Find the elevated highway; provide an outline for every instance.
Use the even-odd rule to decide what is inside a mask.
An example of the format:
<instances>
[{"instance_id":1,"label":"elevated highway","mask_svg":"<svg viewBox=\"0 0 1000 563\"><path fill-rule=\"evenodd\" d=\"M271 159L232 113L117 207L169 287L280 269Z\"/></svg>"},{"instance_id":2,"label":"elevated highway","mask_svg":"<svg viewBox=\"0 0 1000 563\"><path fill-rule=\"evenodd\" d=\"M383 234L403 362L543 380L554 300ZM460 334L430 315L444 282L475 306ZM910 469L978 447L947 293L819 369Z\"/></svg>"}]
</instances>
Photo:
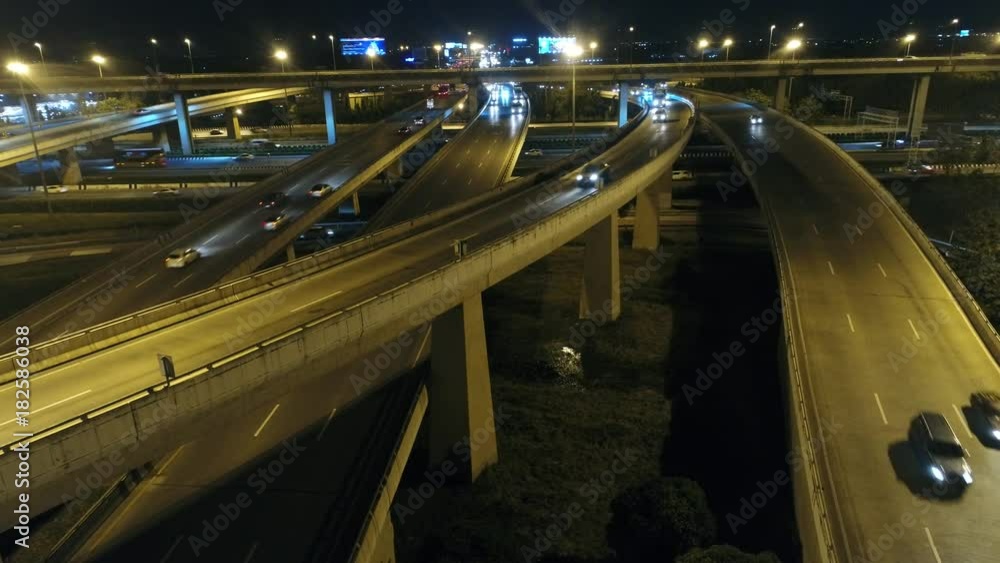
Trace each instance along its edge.
<instances>
[{"instance_id":1,"label":"elevated highway","mask_svg":"<svg viewBox=\"0 0 1000 563\"><path fill-rule=\"evenodd\" d=\"M165 103L145 108L148 112L137 115L130 112L123 112L75 121L62 125L43 128L35 134L40 154L47 154L98 141L110 137L165 124L177 120L177 112L175 103ZM209 95L192 99L188 106L189 115L201 115L220 111L234 106L280 98L305 92L306 88L295 87L287 89L248 89ZM30 135L22 134L15 137L0 140L0 168L34 158L34 151Z\"/></svg>"},{"instance_id":2,"label":"elevated highway","mask_svg":"<svg viewBox=\"0 0 1000 563\"><path fill-rule=\"evenodd\" d=\"M432 111L423 107L424 101L377 124L356 136L353 142L335 146L309 157L212 207L210 198L179 208L186 219L184 224L101 270L70 285L5 322L4 327L28 323L41 338L52 338L97 325L204 289L224 279L251 272L266 261L286 250L298 235L345 200L353 197L357 190L431 135L463 97L454 96L437 100L438 107ZM288 224L276 232L264 230L262 223L271 210L261 210L257 202L271 192L283 192L288 198L287 203L274 211L284 211L289 218ZM163 260L174 248L197 248L203 256L183 269L166 269ZM395 133L402 124L411 124L417 114L425 116L427 123L406 137ZM326 183L336 188L331 195L319 199L310 197L307 192L315 183ZM228 172L224 168L216 176L219 186L227 186ZM10 333L0 339L10 342Z\"/></svg>"},{"instance_id":3,"label":"elevated highway","mask_svg":"<svg viewBox=\"0 0 1000 563\"><path fill-rule=\"evenodd\" d=\"M1000 341L978 306L925 236L887 190L849 156L816 131L772 110L764 113L764 124L750 125L749 115L760 110L733 99L699 92L701 114L743 164L769 224L781 287L788 356L789 420L796 450L807 462L794 473L797 513L807 561L939 563L946 561L997 562L996 533L1000 512L995 501L1000 491L1000 457L971 434L967 408L970 392L998 387ZM926 470L917 464L906 441L910 420L923 410L943 413L970 452L975 482L962 496L949 496L934 490ZM906 182L894 182L890 189L905 194Z\"/></svg>"},{"instance_id":4,"label":"elevated highway","mask_svg":"<svg viewBox=\"0 0 1000 563\"><path fill-rule=\"evenodd\" d=\"M393 85L418 85L439 83L472 84L500 82L540 83L571 80L571 69L568 64L509 68L469 69L365 70L264 73L165 74L151 76L94 77L90 76L37 77L25 88L34 93L53 93L94 90L107 92L135 90L173 92L196 90L221 90L243 88L272 88L301 86L331 88L348 88ZM868 75L921 75L1000 71L1000 57L958 57L825 59L784 60L786 59L643 64L576 65L576 78L580 81L597 82L688 79ZM18 84L14 79L0 80L0 92L17 93Z\"/></svg>"},{"instance_id":5,"label":"elevated highway","mask_svg":"<svg viewBox=\"0 0 1000 563\"><path fill-rule=\"evenodd\" d=\"M669 124L638 121L630 133L603 156L616 170L615 180L604 190L576 188L575 169L550 179L491 194L477 206L450 217L446 210L385 230L408 233L360 254L344 253L343 259L282 284L283 271L299 271L320 258L311 257L274 269L265 291L226 301L230 304L64 362L55 357L33 377L36 394L48 398L32 415L35 507L57 500L58 483L87 471L89 462L113 454L125 463L162 455L178 443L199 437L210 424L252 411L297 386L344 367L358 357L433 321L440 314L462 303L465 308L478 304L479 293L598 224L592 255L609 256L617 246L616 210L653 182L666 175L693 130L693 107L680 99L671 104ZM613 271L611 263L596 259L600 267L588 269L587 300L592 312L606 289L613 316L617 316L617 293L604 281ZM159 353L172 354L177 377L164 384L155 356ZM468 254L458 261L454 257L451 242L457 239L468 240ZM13 412L6 406L0 427L13 428ZM358 377L356 373L339 383L358 392ZM4 505L10 502L11 483L3 481ZM10 463L13 457L0 454L0 466ZM367 248L364 238L354 245ZM9 385L0 394L12 393Z\"/></svg>"}]
</instances>

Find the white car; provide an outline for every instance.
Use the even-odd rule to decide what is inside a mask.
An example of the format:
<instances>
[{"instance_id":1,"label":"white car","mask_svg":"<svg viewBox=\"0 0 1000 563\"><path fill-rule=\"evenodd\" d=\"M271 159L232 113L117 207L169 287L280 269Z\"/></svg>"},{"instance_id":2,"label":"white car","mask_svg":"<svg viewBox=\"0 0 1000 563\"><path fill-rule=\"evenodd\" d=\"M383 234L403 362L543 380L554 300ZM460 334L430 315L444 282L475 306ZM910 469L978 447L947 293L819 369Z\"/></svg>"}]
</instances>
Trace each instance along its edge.
<instances>
[{"instance_id":1,"label":"white car","mask_svg":"<svg viewBox=\"0 0 1000 563\"><path fill-rule=\"evenodd\" d=\"M198 250L190 248L184 249L177 249L171 252L165 259L165 264L167 268L183 268L200 257L200 254Z\"/></svg>"},{"instance_id":2,"label":"white car","mask_svg":"<svg viewBox=\"0 0 1000 563\"><path fill-rule=\"evenodd\" d=\"M752 114L749 119L750 119L750 123L753 125L762 124L764 120L762 115L760 114Z\"/></svg>"},{"instance_id":3,"label":"white car","mask_svg":"<svg viewBox=\"0 0 1000 563\"><path fill-rule=\"evenodd\" d=\"M413 119L413 121L414 125L424 125L425 123L425 119L423 116L419 116Z\"/></svg>"},{"instance_id":4,"label":"white car","mask_svg":"<svg viewBox=\"0 0 1000 563\"><path fill-rule=\"evenodd\" d=\"M661 109L658 109L653 112L652 116L654 122L666 122L667 114L665 110Z\"/></svg>"},{"instance_id":5,"label":"white car","mask_svg":"<svg viewBox=\"0 0 1000 563\"><path fill-rule=\"evenodd\" d=\"M308 193L312 197L317 198L321 198L333 192L333 188L328 184L316 184L310 188Z\"/></svg>"},{"instance_id":6,"label":"white car","mask_svg":"<svg viewBox=\"0 0 1000 563\"><path fill-rule=\"evenodd\" d=\"M541 149L537 148L533 148L525 151L524 154L526 156L541 156L543 155L543 151Z\"/></svg>"},{"instance_id":7,"label":"white car","mask_svg":"<svg viewBox=\"0 0 1000 563\"><path fill-rule=\"evenodd\" d=\"M149 110L145 108L138 108L133 111L134 116L135 115L141 115L147 113L148 113Z\"/></svg>"},{"instance_id":8,"label":"white car","mask_svg":"<svg viewBox=\"0 0 1000 563\"><path fill-rule=\"evenodd\" d=\"M250 153L243 153L233 158L235 159L233 160L240 161L246 161L253 160L256 156Z\"/></svg>"},{"instance_id":9,"label":"white car","mask_svg":"<svg viewBox=\"0 0 1000 563\"><path fill-rule=\"evenodd\" d=\"M153 197L174 197L180 195L180 190L176 188L165 188L167 189L158 190L153 192Z\"/></svg>"},{"instance_id":10,"label":"white car","mask_svg":"<svg viewBox=\"0 0 1000 563\"><path fill-rule=\"evenodd\" d=\"M672 180L694 180L694 176L692 172L687 170L672 170Z\"/></svg>"},{"instance_id":11,"label":"white car","mask_svg":"<svg viewBox=\"0 0 1000 563\"><path fill-rule=\"evenodd\" d=\"M279 214L272 215L266 218L264 222L264 226L265 230L272 231L278 230L282 226L287 222L288 216L284 213L277 213Z\"/></svg>"}]
</instances>

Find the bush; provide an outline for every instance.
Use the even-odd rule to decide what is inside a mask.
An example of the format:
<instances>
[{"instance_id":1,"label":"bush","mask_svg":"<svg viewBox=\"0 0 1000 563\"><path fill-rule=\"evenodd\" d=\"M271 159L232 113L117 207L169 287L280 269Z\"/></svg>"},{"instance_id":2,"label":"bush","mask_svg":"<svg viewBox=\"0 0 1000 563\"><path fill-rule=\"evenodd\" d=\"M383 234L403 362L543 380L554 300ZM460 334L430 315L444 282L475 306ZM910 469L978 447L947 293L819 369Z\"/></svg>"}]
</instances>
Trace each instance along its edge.
<instances>
[{"instance_id":1,"label":"bush","mask_svg":"<svg viewBox=\"0 0 1000 563\"><path fill-rule=\"evenodd\" d=\"M705 549L696 548L676 559L674 563L780 563L778 557L768 551L758 554L752 554L744 552L737 548L729 545L716 545Z\"/></svg>"},{"instance_id":2,"label":"bush","mask_svg":"<svg viewBox=\"0 0 1000 563\"><path fill-rule=\"evenodd\" d=\"M708 506L704 492L696 482L684 478L659 478L626 489L612 501L612 517L608 527L608 545L617 552L620 561L631 562L668 561L692 548L710 544L715 538L715 519Z\"/></svg>"}]
</instances>

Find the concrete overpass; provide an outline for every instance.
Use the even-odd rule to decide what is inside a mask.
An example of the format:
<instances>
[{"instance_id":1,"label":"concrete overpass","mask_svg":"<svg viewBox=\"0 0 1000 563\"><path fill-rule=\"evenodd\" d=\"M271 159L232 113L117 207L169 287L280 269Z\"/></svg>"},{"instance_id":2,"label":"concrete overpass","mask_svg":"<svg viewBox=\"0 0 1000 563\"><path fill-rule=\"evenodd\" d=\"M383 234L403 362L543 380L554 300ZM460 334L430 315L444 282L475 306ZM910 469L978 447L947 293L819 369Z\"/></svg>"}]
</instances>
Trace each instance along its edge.
<instances>
[{"instance_id":1,"label":"concrete overpass","mask_svg":"<svg viewBox=\"0 0 1000 563\"><path fill-rule=\"evenodd\" d=\"M973 298L921 230L889 192L904 194L908 186L899 180L886 188L821 133L773 110L764 113L764 124L750 125L748 116L760 110L739 100L706 93L698 93L703 118L732 151L755 192L771 232L771 242L780 283L787 358L787 411L793 449L803 461L793 474L797 518L806 561L838 562L883 561L922 563L949 561L997 562L1000 556L994 547L1000 510L994 501L1000 490L1000 461L975 438L965 417L970 393L998 386L1000 339ZM969 450L976 482L958 499L935 489L926 471L913 460L906 433L911 419L923 410L944 413Z\"/></svg>"},{"instance_id":2,"label":"concrete overpass","mask_svg":"<svg viewBox=\"0 0 1000 563\"><path fill-rule=\"evenodd\" d=\"M167 103L145 108L148 112L137 115L130 112L119 113L75 121L68 124L46 128L35 133L40 154L47 154L138 130L158 127L174 121L178 122L183 153L192 155L193 149L189 116L213 113L240 105L280 98L286 95L285 89L248 89L210 95L186 100L182 94L175 97L180 103L186 118L178 121L177 103ZM34 159L34 152L30 135L24 134L0 141L0 167L8 166L24 160ZM296 95L305 92L306 88L296 87L288 89L287 95ZM158 133L159 139L166 139L165 130ZM231 119L238 119L233 115Z\"/></svg>"}]
</instances>

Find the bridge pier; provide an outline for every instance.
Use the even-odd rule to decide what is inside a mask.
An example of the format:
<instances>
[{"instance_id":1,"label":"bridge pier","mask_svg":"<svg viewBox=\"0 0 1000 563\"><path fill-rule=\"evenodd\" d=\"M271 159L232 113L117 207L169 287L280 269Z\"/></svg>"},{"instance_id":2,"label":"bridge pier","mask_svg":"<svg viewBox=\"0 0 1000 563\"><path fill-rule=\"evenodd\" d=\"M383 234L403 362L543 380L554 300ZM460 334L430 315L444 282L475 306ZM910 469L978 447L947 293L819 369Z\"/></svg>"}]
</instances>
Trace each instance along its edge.
<instances>
[{"instance_id":1,"label":"bridge pier","mask_svg":"<svg viewBox=\"0 0 1000 563\"><path fill-rule=\"evenodd\" d=\"M288 262L292 261L296 259L296 254L294 244L289 244L286 248L286 258Z\"/></svg>"},{"instance_id":2,"label":"bridge pier","mask_svg":"<svg viewBox=\"0 0 1000 563\"><path fill-rule=\"evenodd\" d=\"M585 234L584 268L579 313L580 319L593 319L616 320L621 314L620 291L618 231L618 216L616 211L589 229Z\"/></svg>"},{"instance_id":3,"label":"bridge pier","mask_svg":"<svg viewBox=\"0 0 1000 563\"><path fill-rule=\"evenodd\" d=\"M355 216L359 216L361 211L360 200L359 194L356 190L352 195L352 200L353 212Z\"/></svg>"},{"instance_id":4,"label":"bridge pier","mask_svg":"<svg viewBox=\"0 0 1000 563\"><path fill-rule=\"evenodd\" d=\"M618 82L619 94L618 123L619 128L624 127L628 119L628 98L629 86L628 82Z\"/></svg>"},{"instance_id":5,"label":"bridge pier","mask_svg":"<svg viewBox=\"0 0 1000 563\"><path fill-rule=\"evenodd\" d=\"M166 152L171 152L171 146L168 125L160 125L155 128L153 132L154 144L160 147Z\"/></svg>"},{"instance_id":6,"label":"bridge pier","mask_svg":"<svg viewBox=\"0 0 1000 563\"><path fill-rule=\"evenodd\" d=\"M930 75L917 77L914 81L908 117L907 133L912 147L916 147L922 133L923 123L926 104L930 81Z\"/></svg>"},{"instance_id":7,"label":"bridge pier","mask_svg":"<svg viewBox=\"0 0 1000 563\"><path fill-rule=\"evenodd\" d=\"M475 116L479 111L479 85L469 85L469 91L466 102L467 109L470 115Z\"/></svg>"},{"instance_id":8,"label":"bridge pier","mask_svg":"<svg viewBox=\"0 0 1000 563\"><path fill-rule=\"evenodd\" d=\"M230 107L225 109L225 115L224 119L228 137L238 141L242 139L242 132L238 115L235 108Z\"/></svg>"},{"instance_id":9,"label":"bridge pier","mask_svg":"<svg viewBox=\"0 0 1000 563\"><path fill-rule=\"evenodd\" d=\"M330 145L336 144L336 130L335 107L335 92L331 89L323 89L323 95L324 109L328 143Z\"/></svg>"},{"instance_id":10,"label":"bridge pier","mask_svg":"<svg viewBox=\"0 0 1000 563\"><path fill-rule=\"evenodd\" d=\"M59 155L63 172L60 183L67 186L74 185L78 185L82 183L82 173L80 168L78 156L75 149L71 147L72 148L60 150Z\"/></svg>"},{"instance_id":11,"label":"bridge pier","mask_svg":"<svg viewBox=\"0 0 1000 563\"><path fill-rule=\"evenodd\" d=\"M777 82L777 87L774 99L774 108L778 111L787 111L788 99L789 80L786 78L779 78Z\"/></svg>"},{"instance_id":12,"label":"bridge pier","mask_svg":"<svg viewBox=\"0 0 1000 563\"><path fill-rule=\"evenodd\" d=\"M188 102L182 92L175 92L174 97L178 128L179 129L182 154L189 155L193 155L193 138L191 128Z\"/></svg>"},{"instance_id":13,"label":"bridge pier","mask_svg":"<svg viewBox=\"0 0 1000 563\"><path fill-rule=\"evenodd\" d=\"M432 466L439 467L448 462L457 464L456 479L472 482L489 466L498 462L498 456L485 336L481 295L477 294L435 319L432 324L431 359L431 375L428 391L430 402L428 429L430 462Z\"/></svg>"},{"instance_id":14,"label":"bridge pier","mask_svg":"<svg viewBox=\"0 0 1000 563\"><path fill-rule=\"evenodd\" d=\"M635 213L632 245L633 249L655 250L659 245L659 218L661 205L666 202L665 208L670 208L672 200L672 169L668 169L665 173L646 188L637 194Z\"/></svg>"}]
</instances>

